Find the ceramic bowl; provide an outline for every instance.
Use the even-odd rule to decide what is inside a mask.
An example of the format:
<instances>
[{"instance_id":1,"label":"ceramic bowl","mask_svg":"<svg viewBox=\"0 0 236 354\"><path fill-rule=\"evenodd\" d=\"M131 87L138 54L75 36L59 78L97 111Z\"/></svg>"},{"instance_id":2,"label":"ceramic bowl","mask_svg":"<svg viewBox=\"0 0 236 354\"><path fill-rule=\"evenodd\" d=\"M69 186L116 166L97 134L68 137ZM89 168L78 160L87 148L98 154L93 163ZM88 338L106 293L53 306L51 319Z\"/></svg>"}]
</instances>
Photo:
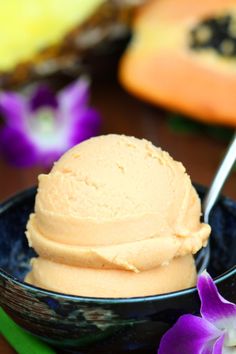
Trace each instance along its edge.
<instances>
[{"instance_id":1,"label":"ceramic bowl","mask_svg":"<svg viewBox=\"0 0 236 354\"><path fill-rule=\"evenodd\" d=\"M24 233L27 219L34 206L35 189L30 189L11 198L0 206L0 304L16 322L28 331L55 346L68 352L85 353L110 353L114 354L127 353L155 353L160 339L164 332L184 313L199 314L199 301L196 288L155 296L117 299L107 299L71 296L43 290L26 284L22 281L29 268L29 260L34 255L33 250L29 248ZM235 265L236 257L236 202L222 197L218 202L211 217L212 232L211 241L211 256L209 271L216 281L222 295L230 301L236 302L236 269ZM201 198L204 193L203 187L197 187Z\"/></svg>"}]
</instances>

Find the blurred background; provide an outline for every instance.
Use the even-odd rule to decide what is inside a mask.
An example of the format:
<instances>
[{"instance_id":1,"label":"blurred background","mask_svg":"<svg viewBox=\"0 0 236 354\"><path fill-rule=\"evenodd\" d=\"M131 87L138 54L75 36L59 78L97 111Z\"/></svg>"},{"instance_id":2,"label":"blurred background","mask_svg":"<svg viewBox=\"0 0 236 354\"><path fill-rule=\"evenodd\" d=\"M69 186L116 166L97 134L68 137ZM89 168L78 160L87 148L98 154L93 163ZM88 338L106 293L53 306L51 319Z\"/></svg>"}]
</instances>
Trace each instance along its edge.
<instances>
[{"instance_id":1,"label":"blurred background","mask_svg":"<svg viewBox=\"0 0 236 354\"><path fill-rule=\"evenodd\" d=\"M37 174L48 172L56 159L72 146L94 135L112 133L125 134L147 139L170 153L173 158L182 162L193 182L209 186L236 126L236 72L235 68L236 46L236 0L59 0L7 0L0 3L0 203L19 191L37 184ZM236 175L234 169L224 189L224 194L236 199ZM0 353L15 353L0 335Z\"/></svg>"},{"instance_id":2,"label":"blurred background","mask_svg":"<svg viewBox=\"0 0 236 354\"><path fill-rule=\"evenodd\" d=\"M236 104L235 45L236 29L234 17L233 1L223 1L167 0L70 0L58 2L54 0L35 1L10 0L0 4L0 181L0 202L17 192L36 184L38 174L48 171L56 158L71 146L93 135L112 133L125 134L147 139L166 150L176 159L183 163L194 182L209 185L229 142L236 124ZM233 171L223 193L236 199L236 174ZM69 129L77 129L76 138L69 140ZM63 98L71 103L70 110L64 111ZM88 118L90 110L95 111L96 119ZM72 107L77 107L79 113L74 117ZM82 89L86 81L86 94Z\"/></svg>"}]
</instances>

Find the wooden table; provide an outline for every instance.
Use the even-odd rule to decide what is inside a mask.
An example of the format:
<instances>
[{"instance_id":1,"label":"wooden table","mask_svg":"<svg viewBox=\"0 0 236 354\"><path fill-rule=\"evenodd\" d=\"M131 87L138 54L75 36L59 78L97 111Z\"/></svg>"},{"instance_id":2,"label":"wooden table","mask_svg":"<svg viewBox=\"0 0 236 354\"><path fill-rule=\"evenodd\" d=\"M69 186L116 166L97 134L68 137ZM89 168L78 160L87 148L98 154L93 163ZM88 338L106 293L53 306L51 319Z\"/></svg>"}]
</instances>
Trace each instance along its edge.
<instances>
[{"instance_id":1,"label":"wooden table","mask_svg":"<svg viewBox=\"0 0 236 354\"><path fill-rule=\"evenodd\" d=\"M92 88L92 104L99 109L103 117L103 122L102 133L115 133L132 135L149 139L155 144L160 146L171 154L176 159L182 161L191 177L193 181L206 185L209 185L227 145L225 142L211 138L203 134L189 134L177 133L171 130L166 121L165 114L160 110L150 105L139 101L129 95L119 87L117 83L113 82L101 82ZM15 169L0 160L0 202L18 191L37 183L37 176L41 168L34 168L26 170ZM236 174L233 173L225 188L224 193L232 198L236 199ZM0 353L5 354L10 354L15 353L0 335Z\"/></svg>"}]
</instances>

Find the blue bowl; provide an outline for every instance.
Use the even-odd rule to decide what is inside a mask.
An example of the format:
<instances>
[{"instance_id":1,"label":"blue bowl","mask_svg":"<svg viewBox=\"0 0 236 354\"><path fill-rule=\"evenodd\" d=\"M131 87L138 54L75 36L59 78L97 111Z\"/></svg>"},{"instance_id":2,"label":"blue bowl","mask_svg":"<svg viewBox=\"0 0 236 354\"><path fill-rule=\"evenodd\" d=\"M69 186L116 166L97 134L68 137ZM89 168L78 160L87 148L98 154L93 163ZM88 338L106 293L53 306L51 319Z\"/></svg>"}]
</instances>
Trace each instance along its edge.
<instances>
[{"instance_id":1,"label":"blue bowl","mask_svg":"<svg viewBox=\"0 0 236 354\"><path fill-rule=\"evenodd\" d=\"M177 319L181 315L186 313L199 314L199 301L196 288L155 296L130 298L108 299L71 296L48 291L25 284L23 280L26 273L29 269L29 260L34 254L33 250L29 248L24 233L26 224L29 214L33 211L36 189L30 189L15 196L1 205L0 210L0 304L13 319L26 330L64 351L80 353L110 353L114 354L127 353L155 353L162 335ZM236 269L235 265L236 255L236 202L223 197L218 202L211 216L212 233L211 240L211 256L209 271L214 278L222 295L230 301L236 302ZM203 187L196 187L201 197L205 191Z\"/></svg>"}]
</instances>

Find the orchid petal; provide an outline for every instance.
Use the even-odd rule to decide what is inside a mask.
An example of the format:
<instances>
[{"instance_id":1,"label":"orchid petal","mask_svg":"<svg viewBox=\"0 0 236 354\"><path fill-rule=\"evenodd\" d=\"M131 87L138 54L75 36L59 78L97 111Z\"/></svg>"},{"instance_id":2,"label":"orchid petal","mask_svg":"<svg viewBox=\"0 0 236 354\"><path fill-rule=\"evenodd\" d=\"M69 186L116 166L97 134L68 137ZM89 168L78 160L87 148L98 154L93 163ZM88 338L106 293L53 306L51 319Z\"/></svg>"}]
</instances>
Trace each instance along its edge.
<instances>
[{"instance_id":1,"label":"orchid petal","mask_svg":"<svg viewBox=\"0 0 236 354\"><path fill-rule=\"evenodd\" d=\"M207 321L199 317L191 315L182 315L176 323L170 330L166 332L162 338L158 352L158 354L188 354L192 353L197 354L197 353L206 354L217 354L220 352L217 351L221 344L221 341L219 344L215 344L218 339L222 337L222 332L213 325ZM213 351L214 345L216 348L214 353Z\"/></svg>"},{"instance_id":2,"label":"orchid petal","mask_svg":"<svg viewBox=\"0 0 236 354\"><path fill-rule=\"evenodd\" d=\"M69 140L70 147L81 142L82 141L87 139L98 134L100 127L101 123L101 119L99 114L98 113L98 112L93 109L86 109L83 111L77 111L74 115L74 119L70 119L72 120L67 124L71 124L69 132L68 140Z\"/></svg>"},{"instance_id":3,"label":"orchid petal","mask_svg":"<svg viewBox=\"0 0 236 354\"><path fill-rule=\"evenodd\" d=\"M225 300L219 293L216 286L208 273L204 272L199 276L197 285L199 294L201 301L201 314L203 318L214 324L217 328L222 329L228 329L232 330L232 329L236 330L236 305ZM235 333L236 338L236 332Z\"/></svg>"},{"instance_id":4,"label":"orchid petal","mask_svg":"<svg viewBox=\"0 0 236 354\"><path fill-rule=\"evenodd\" d=\"M65 115L72 114L78 110L81 110L81 108L86 107L88 103L89 97L89 81L85 79L79 79L74 83L70 85L59 93L58 95L58 99L60 108Z\"/></svg>"},{"instance_id":5,"label":"orchid petal","mask_svg":"<svg viewBox=\"0 0 236 354\"><path fill-rule=\"evenodd\" d=\"M41 151L40 156L39 164L43 166L48 167L52 166L53 163L58 160L65 151L64 149L57 149L59 150L54 149L54 150L49 151L42 153Z\"/></svg>"},{"instance_id":6,"label":"orchid petal","mask_svg":"<svg viewBox=\"0 0 236 354\"><path fill-rule=\"evenodd\" d=\"M4 92L6 93L0 93L0 113L4 116L6 123L7 126L9 126L13 127L17 129L23 129L24 124L25 106L25 102L23 97L17 94L9 92Z\"/></svg>"},{"instance_id":7,"label":"orchid petal","mask_svg":"<svg viewBox=\"0 0 236 354\"><path fill-rule=\"evenodd\" d=\"M58 96L54 96L47 86L39 86L35 91L30 100L27 101L19 95L11 94L2 94L3 101L2 112L6 117L6 124L0 130L1 145L0 147L3 154L5 154L8 161L18 166L29 166L35 164L51 165L53 161L58 159L67 149L80 142L97 134L100 124L100 118L98 113L94 110L88 107L89 90L89 83L86 79L81 79L60 92ZM13 98L19 99L15 102Z\"/></svg>"},{"instance_id":8,"label":"orchid petal","mask_svg":"<svg viewBox=\"0 0 236 354\"><path fill-rule=\"evenodd\" d=\"M213 349L213 350L212 354L222 354L223 352L223 348L224 344L225 336L223 333L215 342Z\"/></svg>"},{"instance_id":9,"label":"orchid petal","mask_svg":"<svg viewBox=\"0 0 236 354\"><path fill-rule=\"evenodd\" d=\"M34 145L29 141L28 136L21 131L7 127L6 127L1 130L0 135L0 150L8 162L17 167L27 167L31 166L36 163L38 163L38 155Z\"/></svg>"},{"instance_id":10,"label":"orchid petal","mask_svg":"<svg viewBox=\"0 0 236 354\"><path fill-rule=\"evenodd\" d=\"M43 107L51 107L56 109L58 105L57 99L55 95L53 93L48 86L44 85L40 85L42 86L38 86L34 92L29 103L29 104L31 111L34 111Z\"/></svg>"}]
</instances>

